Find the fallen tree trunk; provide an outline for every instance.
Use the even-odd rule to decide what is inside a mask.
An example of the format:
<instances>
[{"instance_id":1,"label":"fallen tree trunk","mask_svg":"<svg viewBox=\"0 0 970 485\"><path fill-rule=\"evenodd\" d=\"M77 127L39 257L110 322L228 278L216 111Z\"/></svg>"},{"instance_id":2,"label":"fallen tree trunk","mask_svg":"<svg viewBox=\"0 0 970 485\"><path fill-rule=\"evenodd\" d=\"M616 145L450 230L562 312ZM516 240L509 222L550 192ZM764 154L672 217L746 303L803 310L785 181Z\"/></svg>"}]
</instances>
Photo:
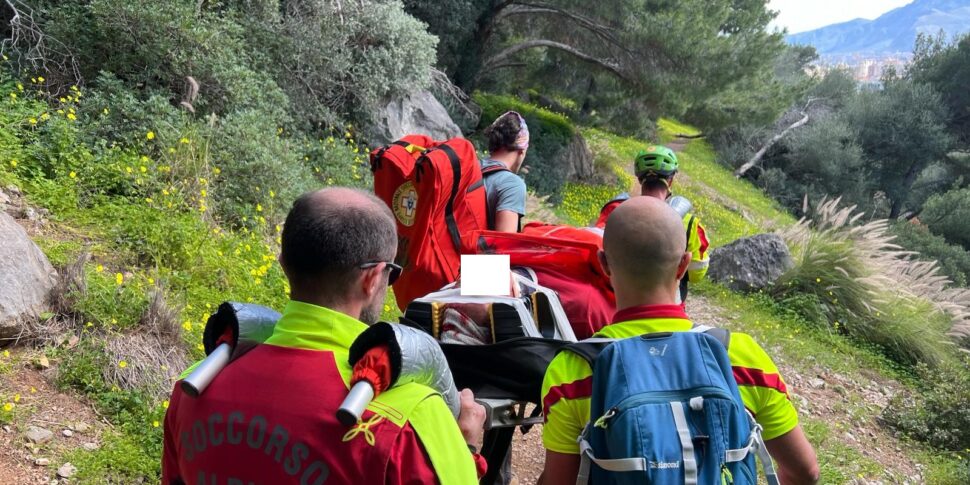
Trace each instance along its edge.
<instances>
[{"instance_id":1,"label":"fallen tree trunk","mask_svg":"<svg viewBox=\"0 0 970 485\"><path fill-rule=\"evenodd\" d=\"M767 141L747 162L742 165L734 172L734 177L739 178L749 170L760 162L763 157L772 146L786 136L792 131L808 123L810 119L809 108L814 102L825 98L809 98L800 113L802 114L802 118L790 125Z\"/></svg>"},{"instance_id":2,"label":"fallen tree trunk","mask_svg":"<svg viewBox=\"0 0 970 485\"><path fill-rule=\"evenodd\" d=\"M793 130L808 123L810 117L807 113L803 112L803 117L799 120L792 124L782 131L774 136L764 145L745 163L738 168L734 173L734 177L739 178L758 163L769 149L776 143L782 139Z\"/></svg>"}]
</instances>

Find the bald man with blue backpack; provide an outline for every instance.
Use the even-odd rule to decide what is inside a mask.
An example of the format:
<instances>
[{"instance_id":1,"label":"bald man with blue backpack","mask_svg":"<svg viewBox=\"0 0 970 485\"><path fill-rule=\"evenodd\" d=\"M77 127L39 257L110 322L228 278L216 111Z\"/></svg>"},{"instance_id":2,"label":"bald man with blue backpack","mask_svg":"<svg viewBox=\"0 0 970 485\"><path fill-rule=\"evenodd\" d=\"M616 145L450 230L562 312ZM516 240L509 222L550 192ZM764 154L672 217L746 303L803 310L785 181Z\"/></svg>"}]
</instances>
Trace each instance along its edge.
<instances>
[{"instance_id":1,"label":"bald man with blue backpack","mask_svg":"<svg viewBox=\"0 0 970 485\"><path fill-rule=\"evenodd\" d=\"M654 197L635 197L619 205L607 221L600 261L614 286L618 310L611 323L590 338L567 347L549 365L542 384L543 436L546 458L541 484L587 483L716 484L757 484L756 455L763 464L768 484L809 484L817 482L819 472L814 450L802 431L787 386L771 358L749 335L694 324L677 301L681 279L691 263L680 216L664 202Z\"/></svg>"}]
</instances>

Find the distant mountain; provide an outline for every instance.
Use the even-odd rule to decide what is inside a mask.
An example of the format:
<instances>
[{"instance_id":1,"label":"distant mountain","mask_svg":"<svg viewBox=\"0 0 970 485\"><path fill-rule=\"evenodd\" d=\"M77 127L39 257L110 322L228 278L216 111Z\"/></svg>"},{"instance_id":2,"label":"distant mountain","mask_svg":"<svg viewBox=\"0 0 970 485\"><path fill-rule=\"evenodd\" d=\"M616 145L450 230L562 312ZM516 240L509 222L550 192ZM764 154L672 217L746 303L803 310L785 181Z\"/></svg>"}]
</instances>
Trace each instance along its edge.
<instances>
[{"instance_id":1,"label":"distant mountain","mask_svg":"<svg viewBox=\"0 0 970 485\"><path fill-rule=\"evenodd\" d=\"M787 41L791 44L802 44L813 45L820 55L863 54L887 54L905 52L911 52L918 33L935 34L942 29L950 36L970 31L970 0L916 0L908 5L892 10L873 20L858 19L788 36Z\"/></svg>"}]
</instances>

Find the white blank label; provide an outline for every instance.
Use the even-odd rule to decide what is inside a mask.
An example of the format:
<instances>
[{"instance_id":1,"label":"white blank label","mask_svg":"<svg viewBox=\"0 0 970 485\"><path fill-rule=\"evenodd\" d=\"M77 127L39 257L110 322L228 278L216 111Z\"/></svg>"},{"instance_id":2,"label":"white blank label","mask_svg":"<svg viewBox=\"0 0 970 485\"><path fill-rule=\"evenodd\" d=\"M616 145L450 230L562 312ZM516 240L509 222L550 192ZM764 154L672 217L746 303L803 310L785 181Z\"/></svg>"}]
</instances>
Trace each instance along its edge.
<instances>
[{"instance_id":1,"label":"white blank label","mask_svg":"<svg viewBox=\"0 0 970 485\"><path fill-rule=\"evenodd\" d=\"M484 295L489 296L510 296L510 260L509 255L461 255L461 295L470 296Z\"/></svg>"}]
</instances>

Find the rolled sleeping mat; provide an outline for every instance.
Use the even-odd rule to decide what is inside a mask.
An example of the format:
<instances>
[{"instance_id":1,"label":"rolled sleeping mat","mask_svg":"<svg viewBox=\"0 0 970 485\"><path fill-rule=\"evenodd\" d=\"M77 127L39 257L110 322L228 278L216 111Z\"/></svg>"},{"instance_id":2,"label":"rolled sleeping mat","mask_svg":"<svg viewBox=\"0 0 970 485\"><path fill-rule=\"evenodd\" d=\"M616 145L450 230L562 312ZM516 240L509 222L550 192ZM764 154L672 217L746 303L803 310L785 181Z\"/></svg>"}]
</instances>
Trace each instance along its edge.
<instances>
[{"instance_id":1,"label":"rolled sleeping mat","mask_svg":"<svg viewBox=\"0 0 970 485\"><path fill-rule=\"evenodd\" d=\"M351 346L348 361L351 366L355 366L370 349L382 345L387 345L391 368L391 376L388 388L407 383L418 383L429 387L440 393L453 415L457 418L460 411L460 403L459 394L445 356L438 343L432 336L418 329L398 324L380 322L371 326L360 335ZM365 408L375 396L387 389L373 389L367 381L360 381L352 384L351 392L341 405L337 415L341 422L353 424L359 420Z\"/></svg>"},{"instance_id":2,"label":"rolled sleeping mat","mask_svg":"<svg viewBox=\"0 0 970 485\"><path fill-rule=\"evenodd\" d=\"M196 367L180 384L182 391L192 397L199 397L224 367L232 361L240 357L257 345L266 341L273 332L276 323L281 316L278 312L260 305L235 302L223 302L208 319L203 334L203 345L207 356Z\"/></svg>"},{"instance_id":3,"label":"rolled sleeping mat","mask_svg":"<svg viewBox=\"0 0 970 485\"><path fill-rule=\"evenodd\" d=\"M674 196L667 199L667 204L677 212L682 218L686 216L692 209L692 203L686 198L682 196Z\"/></svg>"}]
</instances>

